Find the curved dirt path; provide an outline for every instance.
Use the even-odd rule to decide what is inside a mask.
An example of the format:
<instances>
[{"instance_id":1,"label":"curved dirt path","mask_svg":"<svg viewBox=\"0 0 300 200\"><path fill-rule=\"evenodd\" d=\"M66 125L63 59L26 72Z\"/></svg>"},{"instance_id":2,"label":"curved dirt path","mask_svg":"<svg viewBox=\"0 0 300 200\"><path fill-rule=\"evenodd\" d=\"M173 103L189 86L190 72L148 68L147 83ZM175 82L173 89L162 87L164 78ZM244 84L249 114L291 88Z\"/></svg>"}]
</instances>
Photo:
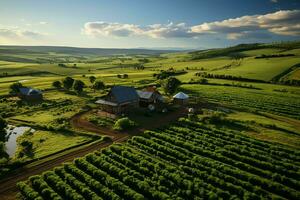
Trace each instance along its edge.
<instances>
[{"instance_id":1,"label":"curved dirt path","mask_svg":"<svg viewBox=\"0 0 300 200\"><path fill-rule=\"evenodd\" d=\"M47 158L47 161L44 162L31 167L27 167L25 166L17 170L12 174L0 181L0 200L10 200L15 199L15 195L17 194L17 190L16 183L27 179L31 176L36 175L60 165L65 162L69 162L78 157L81 157L91 152L102 149L109 146L114 142L122 142L128 139L130 135L125 133L117 133L113 131L107 130L102 129L87 121L81 117L87 113L80 113L71 118L71 123L74 128L79 129L83 129L92 132L111 137L112 141L102 141L96 142L83 148L78 149L66 154L56 157L52 159Z\"/></svg>"},{"instance_id":2,"label":"curved dirt path","mask_svg":"<svg viewBox=\"0 0 300 200\"><path fill-rule=\"evenodd\" d=\"M96 133L101 135L108 136L112 139L114 140L115 138L124 137L125 135L129 135L126 133L122 133L114 131L110 129L105 128L96 126L96 125L84 119L85 115L87 115L94 111L87 111L89 112L79 113L73 116L70 120L71 125L75 128L78 129L82 129L86 131Z\"/></svg>"},{"instance_id":3,"label":"curved dirt path","mask_svg":"<svg viewBox=\"0 0 300 200\"><path fill-rule=\"evenodd\" d=\"M69 162L78 157L81 157L91 152L102 149L109 146L115 142L121 143L127 140L132 136L140 133L148 129L158 128L159 127L175 121L186 114L186 110L182 108L174 112L169 115L162 118L158 118L155 122L146 125L142 128L138 128L133 130L129 132L120 133L115 131L99 127L88 121L84 119L84 115L86 115L93 111L91 111L77 114L70 119L70 123L75 129L79 129L99 134L99 135L108 136L111 138L111 141L100 141L79 149L63 155L54 158L50 160L48 157L46 162L30 167L25 166L17 170L6 178L0 181L0 200L13 200L18 191L16 185L17 182L26 180L31 176L35 175L40 174L45 171L50 170L60 165L65 162Z\"/></svg>"}]
</instances>

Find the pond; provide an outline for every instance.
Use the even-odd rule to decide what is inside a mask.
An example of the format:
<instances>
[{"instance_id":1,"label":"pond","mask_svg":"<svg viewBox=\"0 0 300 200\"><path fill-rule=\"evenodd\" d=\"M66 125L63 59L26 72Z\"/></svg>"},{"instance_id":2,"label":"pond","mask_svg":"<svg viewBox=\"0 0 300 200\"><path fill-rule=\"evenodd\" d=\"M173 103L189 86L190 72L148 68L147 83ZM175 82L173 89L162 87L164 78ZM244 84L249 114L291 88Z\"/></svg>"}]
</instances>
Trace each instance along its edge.
<instances>
[{"instance_id":1,"label":"pond","mask_svg":"<svg viewBox=\"0 0 300 200\"><path fill-rule=\"evenodd\" d=\"M36 131L35 130L30 128L30 127L23 126L17 127L10 125L8 125L6 129L7 135L8 140L5 142L6 150L6 151L9 156L9 157L13 157L17 149L17 137L23 134L27 131L30 130L32 132Z\"/></svg>"}]
</instances>

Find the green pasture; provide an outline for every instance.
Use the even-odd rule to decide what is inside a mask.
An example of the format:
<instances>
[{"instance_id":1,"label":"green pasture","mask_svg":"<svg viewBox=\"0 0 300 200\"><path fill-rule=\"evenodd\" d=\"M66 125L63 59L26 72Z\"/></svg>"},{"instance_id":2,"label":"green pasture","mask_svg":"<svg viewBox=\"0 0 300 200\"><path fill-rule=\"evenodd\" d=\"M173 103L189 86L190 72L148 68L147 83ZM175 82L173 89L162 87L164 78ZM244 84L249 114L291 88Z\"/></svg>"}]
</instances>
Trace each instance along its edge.
<instances>
[{"instance_id":1,"label":"green pasture","mask_svg":"<svg viewBox=\"0 0 300 200\"><path fill-rule=\"evenodd\" d=\"M258 56L264 54L266 55L271 54L276 54L281 52L281 50L276 48L267 48L263 49L257 49L253 50L241 51L241 53L247 56Z\"/></svg>"},{"instance_id":2,"label":"green pasture","mask_svg":"<svg viewBox=\"0 0 300 200\"><path fill-rule=\"evenodd\" d=\"M34 155L31 159L41 158L41 157L49 155L67 148L81 144L88 141L92 140L91 137L87 136L71 134L69 134L58 132L54 132L38 130L31 135L26 139L29 139L33 144L33 155Z\"/></svg>"},{"instance_id":3,"label":"green pasture","mask_svg":"<svg viewBox=\"0 0 300 200\"><path fill-rule=\"evenodd\" d=\"M281 91L285 90L289 93L295 94L299 94L300 96L300 88L296 86L292 86L276 84L262 83L253 82L237 81L222 79L207 79L209 83L216 84L220 84L239 85L237 84L249 86L251 85L256 88L261 89L268 92L273 92L282 94L283 93L279 91ZM198 78L194 76L186 74L181 76L185 77L188 82L189 79L187 78L194 78L194 80L197 80ZM229 88L232 86L228 86Z\"/></svg>"},{"instance_id":4,"label":"green pasture","mask_svg":"<svg viewBox=\"0 0 300 200\"><path fill-rule=\"evenodd\" d=\"M299 58L295 57L282 57L280 58L256 59L252 58L244 58L241 65L228 68L229 69L222 69L212 72L215 74L222 74L235 76L239 77L240 76L246 78L262 80L266 81L270 81L272 78L288 69L299 62Z\"/></svg>"},{"instance_id":5,"label":"green pasture","mask_svg":"<svg viewBox=\"0 0 300 200\"><path fill-rule=\"evenodd\" d=\"M251 124L251 126L258 132L256 133L250 131L246 133L260 139L268 141L275 142L295 147L300 147L300 122L297 126L297 122L295 123L288 119L282 120L282 118L275 118L277 117L271 118L266 116L245 112L236 112L228 114L227 118L243 122L247 124ZM273 125L275 127L272 129Z\"/></svg>"}]
</instances>

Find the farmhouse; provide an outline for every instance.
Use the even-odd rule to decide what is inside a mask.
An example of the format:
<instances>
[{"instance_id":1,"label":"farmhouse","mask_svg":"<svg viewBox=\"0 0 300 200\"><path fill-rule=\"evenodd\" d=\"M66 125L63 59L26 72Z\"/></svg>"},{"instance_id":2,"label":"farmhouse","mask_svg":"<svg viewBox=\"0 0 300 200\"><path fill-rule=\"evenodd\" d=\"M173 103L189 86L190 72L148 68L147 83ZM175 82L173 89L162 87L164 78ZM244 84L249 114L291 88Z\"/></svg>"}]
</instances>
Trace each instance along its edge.
<instances>
[{"instance_id":1,"label":"farmhouse","mask_svg":"<svg viewBox=\"0 0 300 200\"><path fill-rule=\"evenodd\" d=\"M22 100L31 101L41 101L43 98L42 92L39 90L31 88L23 87L25 88L20 88L19 91L20 91L18 95Z\"/></svg>"},{"instance_id":2,"label":"farmhouse","mask_svg":"<svg viewBox=\"0 0 300 200\"><path fill-rule=\"evenodd\" d=\"M163 103L162 102L164 101L162 95L154 88L149 87L144 90L137 90L137 92L139 96L140 106L147 106L151 104Z\"/></svg>"},{"instance_id":3,"label":"farmhouse","mask_svg":"<svg viewBox=\"0 0 300 200\"><path fill-rule=\"evenodd\" d=\"M183 105L188 104L189 98L190 97L186 94L182 92L181 92L177 93L177 94L173 96L173 102L176 104Z\"/></svg>"},{"instance_id":4,"label":"farmhouse","mask_svg":"<svg viewBox=\"0 0 300 200\"><path fill-rule=\"evenodd\" d=\"M97 100L96 103L99 104L101 109L107 112L119 114L118 113L126 112L133 108L138 107L139 103L139 97L135 89L136 88L124 86L113 86L108 94L105 98Z\"/></svg>"}]
</instances>

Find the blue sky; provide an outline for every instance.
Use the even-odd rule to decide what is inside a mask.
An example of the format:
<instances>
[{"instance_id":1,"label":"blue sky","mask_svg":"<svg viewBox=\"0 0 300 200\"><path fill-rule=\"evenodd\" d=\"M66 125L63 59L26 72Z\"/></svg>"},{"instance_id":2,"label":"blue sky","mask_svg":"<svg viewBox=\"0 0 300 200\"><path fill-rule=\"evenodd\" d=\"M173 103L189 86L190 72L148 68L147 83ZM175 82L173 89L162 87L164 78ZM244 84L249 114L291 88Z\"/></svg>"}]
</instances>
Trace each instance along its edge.
<instances>
[{"instance_id":1,"label":"blue sky","mask_svg":"<svg viewBox=\"0 0 300 200\"><path fill-rule=\"evenodd\" d=\"M11 45L56 45L88 47L134 48L138 47L155 48L167 47L190 48L205 48L229 46L240 43L261 42L268 42L286 40L295 40L300 39L300 0L292 0L198 0L106 0L0 0L0 44Z\"/></svg>"}]
</instances>

